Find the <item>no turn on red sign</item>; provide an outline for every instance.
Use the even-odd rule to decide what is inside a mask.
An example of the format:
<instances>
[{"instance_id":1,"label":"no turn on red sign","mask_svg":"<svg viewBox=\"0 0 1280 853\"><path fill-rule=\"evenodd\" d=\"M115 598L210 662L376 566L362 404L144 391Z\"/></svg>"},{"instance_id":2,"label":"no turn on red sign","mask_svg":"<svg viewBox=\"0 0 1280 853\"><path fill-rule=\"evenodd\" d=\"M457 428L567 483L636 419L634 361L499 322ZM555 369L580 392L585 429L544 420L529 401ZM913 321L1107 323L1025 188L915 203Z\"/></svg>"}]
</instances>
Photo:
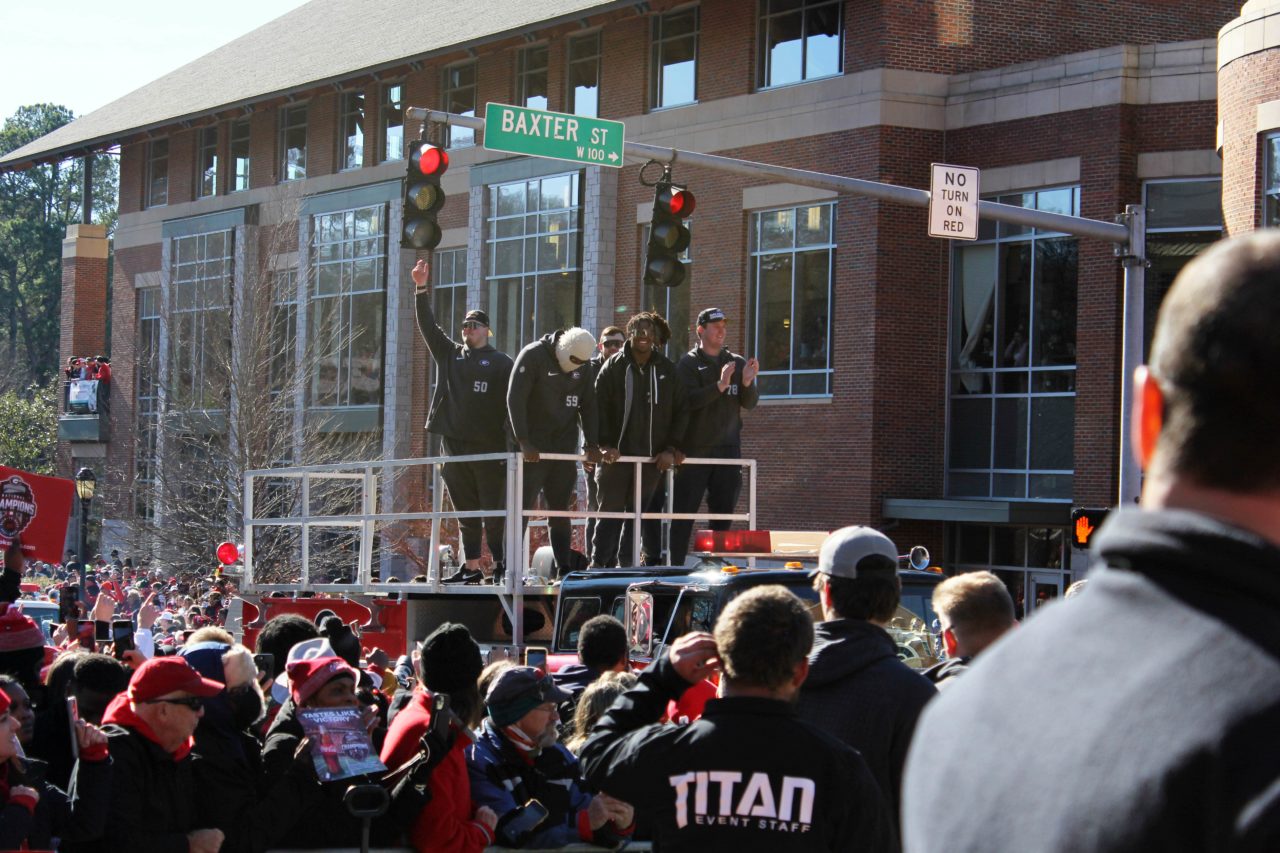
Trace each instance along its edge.
<instances>
[{"instance_id":1,"label":"no turn on red sign","mask_svg":"<svg viewBox=\"0 0 1280 853\"><path fill-rule=\"evenodd\" d=\"M931 192L929 211L929 236L975 241L978 237L978 210L980 170L976 168L934 163L932 167Z\"/></svg>"}]
</instances>

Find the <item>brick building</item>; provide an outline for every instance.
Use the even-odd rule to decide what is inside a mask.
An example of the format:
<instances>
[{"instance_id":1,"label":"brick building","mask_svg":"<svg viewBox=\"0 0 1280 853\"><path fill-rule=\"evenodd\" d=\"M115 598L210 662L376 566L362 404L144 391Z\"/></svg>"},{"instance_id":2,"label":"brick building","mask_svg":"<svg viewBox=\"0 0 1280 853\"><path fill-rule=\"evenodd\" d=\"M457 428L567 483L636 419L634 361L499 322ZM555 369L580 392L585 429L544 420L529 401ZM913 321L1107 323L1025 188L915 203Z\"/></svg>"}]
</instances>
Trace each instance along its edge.
<instances>
[{"instance_id":1,"label":"brick building","mask_svg":"<svg viewBox=\"0 0 1280 853\"><path fill-rule=\"evenodd\" d=\"M479 17L464 3L386 3L354 13L330 0L316 0L1 160L0 169L120 145L120 221L112 242L111 352L117 381L107 441L64 442L64 462L105 455L107 531L165 513L154 497L157 423L178 407L210 413L207 430L238 402L200 395L210 348L233 336L245 312L236 296L266 263L279 286L274 301L299 355L318 334L346 333L292 400L299 421L323 415L325 428L390 459L423 455L430 369L412 317L411 254L398 248L402 154L406 105L477 114L491 101L624 120L631 140L925 188L932 161L981 167L983 197L1109 221L1129 203L1146 203L1149 219L1148 324L1173 273L1223 230L1223 178L1227 227L1238 232L1280 215L1280 144L1262 130L1280 126L1269 17L1274 4L1233 0L1080 0L1069 7L1035 0L790 0L596 3L570 0L493 4ZM900 544L925 543L947 567L995 566L1027 601L1057 594L1083 564L1066 543L1070 505L1115 503L1118 456L1122 273L1109 244L986 222L976 243L929 239L923 210L676 164L676 178L698 194L687 286L657 293L639 283L651 191L638 182L640 162L617 170L487 152L473 130L448 128L451 161L433 274L438 314L455 329L466 306L487 307L499 347L511 353L544 331L575 323L595 331L650 306L672 319L674 353L693 343L691 316L713 304L731 316L729 347L761 358L762 404L748 417L745 454L759 458L762 526L827 529L854 522L884 526ZM102 236L83 227L67 240L63 344L105 300Z\"/></svg>"}]
</instances>

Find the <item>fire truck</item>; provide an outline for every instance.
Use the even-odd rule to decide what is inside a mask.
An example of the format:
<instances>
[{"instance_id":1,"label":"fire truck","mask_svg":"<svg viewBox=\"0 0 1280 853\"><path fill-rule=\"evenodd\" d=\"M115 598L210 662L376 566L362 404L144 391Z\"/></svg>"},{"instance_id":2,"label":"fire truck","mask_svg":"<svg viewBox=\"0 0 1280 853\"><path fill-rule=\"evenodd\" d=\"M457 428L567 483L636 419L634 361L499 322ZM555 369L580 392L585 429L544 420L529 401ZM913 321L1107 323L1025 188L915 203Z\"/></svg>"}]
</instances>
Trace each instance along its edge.
<instances>
[{"instance_id":1,"label":"fire truck","mask_svg":"<svg viewBox=\"0 0 1280 853\"><path fill-rule=\"evenodd\" d=\"M826 532L782 533L756 530L755 460L691 459L686 463L740 465L747 470L746 512L717 515L673 513L668 478L668 504L661 513L594 513L594 517L619 517L638 525L642 519L728 520L748 529L724 532L698 531L686 567L639 567L640 536L634 537L630 568L573 572L556 584L548 578L553 560L548 546L529 551L532 535L523 525L536 529L551 517L566 517L581 525L592 512L521 509L524 458L516 453L478 455L464 459L504 461L507 473L507 508L466 513L446 508L439 466L462 457L434 457L257 470L246 474L240 613L232 612L231 625L251 644L267 620L286 611L312 618L325 607L359 628L365 652L379 647L394 659L446 620L466 625L488 659L523 659L528 649L547 650L550 670L576 660L577 632L585 620L609 612L627 624L633 662L640 666L683 632L710 628L723 605L742 590L761 584L781 583L816 606L811 567ZM942 572L928 568L928 552L918 546L902 558L903 606L892 627L902 659L922 668L936 661L930 595ZM443 579L453 567L451 539L459 518L503 516L507 531L507 574L501 585L444 584ZM643 465L647 458L624 457L615 464ZM544 459L581 460L573 455L543 454Z\"/></svg>"}]
</instances>

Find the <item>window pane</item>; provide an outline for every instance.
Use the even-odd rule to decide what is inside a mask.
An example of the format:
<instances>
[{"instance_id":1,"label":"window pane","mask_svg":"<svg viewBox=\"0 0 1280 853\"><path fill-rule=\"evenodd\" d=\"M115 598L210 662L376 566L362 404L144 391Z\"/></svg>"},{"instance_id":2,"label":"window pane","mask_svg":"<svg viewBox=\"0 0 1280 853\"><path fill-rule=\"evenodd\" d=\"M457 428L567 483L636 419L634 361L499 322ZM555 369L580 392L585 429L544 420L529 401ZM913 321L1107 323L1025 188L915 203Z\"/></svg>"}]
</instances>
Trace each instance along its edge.
<instances>
[{"instance_id":1,"label":"window pane","mask_svg":"<svg viewBox=\"0 0 1280 853\"><path fill-rule=\"evenodd\" d=\"M363 164L363 145L364 95L359 92L351 92L343 94L343 129L344 153L342 169L360 168Z\"/></svg>"},{"instance_id":2,"label":"window pane","mask_svg":"<svg viewBox=\"0 0 1280 853\"><path fill-rule=\"evenodd\" d=\"M974 496L985 497L990 495L990 475L983 473L962 473L954 472L949 475L949 493L954 496L961 497L969 497Z\"/></svg>"},{"instance_id":3,"label":"window pane","mask_svg":"<svg viewBox=\"0 0 1280 853\"><path fill-rule=\"evenodd\" d=\"M1001 284L997 310L997 341L1000 354L999 365L1003 367L1024 366L1028 363L1031 262L1031 246L1025 242L1003 247Z\"/></svg>"},{"instance_id":4,"label":"window pane","mask_svg":"<svg viewBox=\"0 0 1280 853\"><path fill-rule=\"evenodd\" d=\"M1073 469L1074 427L1074 397L1043 397L1032 399L1031 415L1032 448L1030 466L1034 469L1069 470Z\"/></svg>"},{"instance_id":5,"label":"window pane","mask_svg":"<svg viewBox=\"0 0 1280 853\"><path fill-rule=\"evenodd\" d=\"M1036 317L1034 365L1074 365L1076 361L1076 345L1077 241L1065 239L1036 241L1035 319Z\"/></svg>"},{"instance_id":6,"label":"window pane","mask_svg":"<svg viewBox=\"0 0 1280 853\"><path fill-rule=\"evenodd\" d=\"M758 350L762 370L788 370L791 366L791 325L792 257L789 253L761 257L759 261L760 278L759 285L759 333L762 343Z\"/></svg>"},{"instance_id":7,"label":"window pane","mask_svg":"<svg viewBox=\"0 0 1280 853\"><path fill-rule=\"evenodd\" d=\"M384 148L383 157L384 161L392 161L402 159L404 154L402 88L400 84L386 86L383 90L383 99L381 107L381 122Z\"/></svg>"},{"instance_id":8,"label":"window pane","mask_svg":"<svg viewBox=\"0 0 1280 853\"><path fill-rule=\"evenodd\" d=\"M769 75L765 85L774 86L796 82L802 79L803 61L803 13L798 12L771 18L766 21L766 40L767 64Z\"/></svg>"},{"instance_id":9,"label":"window pane","mask_svg":"<svg viewBox=\"0 0 1280 853\"><path fill-rule=\"evenodd\" d=\"M1221 227L1223 223L1221 207L1221 180L1153 182L1146 185L1147 228L1151 229L1164 228L1194 228Z\"/></svg>"},{"instance_id":10,"label":"window pane","mask_svg":"<svg viewBox=\"0 0 1280 853\"><path fill-rule=\"evenodd\" d=\"M1268 137L1266 148L1266 173L1267 189L1274 190L1280 187L1280 135Z\"/></svg>"},{"instance_id":11,"label":"window pane","mask_svg":"<svg viewBox=\"0 0 1280 853\"><path fill-rule=\"evenodd\" d=\"M954 468L986 468L990 466L991 454L991 424L992 400L984 398L969 399L963 398L952 400L950 439L951 453L950 466Z\"/></svg>"},{"instance_id":12,"label":"window pane","mask_svg":"<svg viewBox=\"0 0 1280 853\"><path fill-rule=\"evenodd\" d=\"M955 267L956 283L953 300L952 365L957 368L992 367L994 336L993 310L996 285L996 246L981 245L958 249ZM953 392L981 393L990 389L985 374L975 372L958 375L960 380Z\"/></svg>"},{"instance_id":13,"label":"window pane","mask_svg":"<svg viewBox=\"0 0 1280 853\"><path fill-rule=\"evenodd\" d=\"M829 315L828 286L830 278L830 255L826 250L819 252L796 253L795 341L793 369L825 369L828 365L828 323Z\"/></svg>"},{"instance_id":14,"label":"window pane","mask_svg":"<svg viewBox=\"0 0 1280 853\"><path fill-rule=\"evenodd\" d=\"M995 415L994 468L1023 469L1027 468L1027 398L1001 398L995 400Z\"/></svg>"},{"instance_id":15,"label":"window pane","mask_svg":"<svg viewBox=\"0 0 1280 853\"><path fill-rule=\"evenodd\" d=\"M788 249L792 247L795 214L795 210L783 210L764 213L760 215L760 250L781 249Z\"/></svg>"},{"instance_id":16,"label":"window pane","mask_svg":"<svg viewBox=\"0 0 1280 853\"><path fill-rule=\"evenodd\" d=\"M811 79L838 74L841 68L840 41L841 11L842 7L840 3L834 3L807 10L805 17L805 79Z\"/></svg>"},{"instance_id":17,"label":"window pane","mask_svg":"<svg viewBox=\"0 0 1280 853\"><path fill-rule=\"evenodd\" d=\"M234 122L231 126L230 155L233 171L231 191L242 191L249 188L249 123L246 119Z\"/></svg>"},{"instance_id":18,"label":"window pane","mask_svg":"<svg viewBox=\"0 0 1280 853\"><path fill-rule=\"evenodd\" d=\"M541 183L541 202L540 207L543 211L573 207L574 203L572 191L574 182L571 176L566 175L543 179Z\"/></svg>"},{"instance_id":19,"label":"window pane","mask_svg":"<svg viewBox=\"0 0 1280 853\"><path fill-rule=\"evenodd\" d=\"M797 246L820 245L825 245L831 242L831 229L830 216L833 209L832 205L816 205L810 207L797 209L795 213L797 234L796 236Z\"/></svg>"},{"instance_id":20,"label":"window pane","mask_svg":"<svg viewBox=\"0 0 1280 853\"><path fill-rule=\"evenodd\" d=\"M497 201L496 210L498 216L506 216L524 213L525 191L523 185L513 184L500 186L496 188Z\"/></svg>"}]
</instances>

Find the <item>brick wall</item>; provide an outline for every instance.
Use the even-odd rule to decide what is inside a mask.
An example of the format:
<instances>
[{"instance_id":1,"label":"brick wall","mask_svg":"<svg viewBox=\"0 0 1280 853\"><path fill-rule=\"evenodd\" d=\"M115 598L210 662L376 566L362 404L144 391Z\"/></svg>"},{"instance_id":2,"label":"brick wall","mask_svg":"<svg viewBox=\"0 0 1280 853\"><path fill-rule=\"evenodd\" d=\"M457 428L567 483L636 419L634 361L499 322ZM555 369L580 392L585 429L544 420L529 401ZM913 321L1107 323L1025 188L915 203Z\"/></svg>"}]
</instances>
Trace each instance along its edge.
<instances>
[{"instance_id":1,"label":"brick wall","mask_svg":"<svg viewBox=\"0 0 1280 853\"><path fill-rule=\"evenodd\" d=\"M1271 49L1235 59L1219 71L1218 117L1223 127L1223 209L1226 228L1230 234L1248 233L1261 225L1263 213L1264 175L1264 135L1257 132L1257 108L1259 104L1280 100L1280 49Z\"/></svg>"}]
</instances>

